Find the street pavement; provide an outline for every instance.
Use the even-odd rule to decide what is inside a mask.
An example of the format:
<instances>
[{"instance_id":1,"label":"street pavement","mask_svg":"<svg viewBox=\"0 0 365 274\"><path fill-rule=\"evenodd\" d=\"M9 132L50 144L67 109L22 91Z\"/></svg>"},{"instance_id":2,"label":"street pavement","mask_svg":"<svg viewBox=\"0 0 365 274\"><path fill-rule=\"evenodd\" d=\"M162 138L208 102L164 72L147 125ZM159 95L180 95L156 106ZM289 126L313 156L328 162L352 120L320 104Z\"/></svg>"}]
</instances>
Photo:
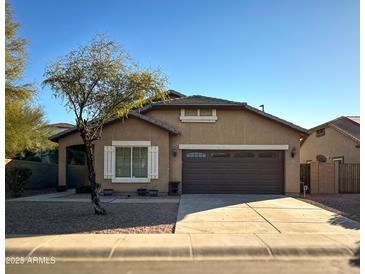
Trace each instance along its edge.
<instances>
[{"instance_id":1,"label":"street pavement","mask_svg":"<svg viewBox=\"0 0 365 274\"><path fill-rule=\"evenodd\" d=\"M250 274L303 274L328 274L341 273L345 274L360 273L359 266L353 264L350 258L299 259L284 259L258 259L236 260L231 261L223 260L195 261L155 261L123 262L114 261L112 262L99 261L57 262L53 265L25 264L27 265L6 265L6 274L17 274L21 273L32 274L62 274L66 273L71 274L88 274L92 273L105 274L111 274L115 273L122 274L200 274L243 274L241 273Z\"/></svg>"}]
</instances>

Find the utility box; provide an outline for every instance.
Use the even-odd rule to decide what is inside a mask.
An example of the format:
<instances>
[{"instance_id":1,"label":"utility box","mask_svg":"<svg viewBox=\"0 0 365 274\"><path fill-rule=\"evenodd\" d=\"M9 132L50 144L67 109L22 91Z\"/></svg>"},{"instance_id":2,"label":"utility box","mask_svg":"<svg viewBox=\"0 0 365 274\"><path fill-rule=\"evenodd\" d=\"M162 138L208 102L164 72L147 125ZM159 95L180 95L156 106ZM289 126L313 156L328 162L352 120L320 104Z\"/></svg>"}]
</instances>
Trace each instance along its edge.
<instances>
[{"instance_id":1,"label":"utility box","mask_svg":"<svg viewBox=\"0 0 365 274\"><path fill-rule=\"evenodd\" d=\"M178 196L179 194L179 186L180 182L178 181L173 181L169 182L169 190L168 195L173 196Z\"/></svg>"}]
</instances>

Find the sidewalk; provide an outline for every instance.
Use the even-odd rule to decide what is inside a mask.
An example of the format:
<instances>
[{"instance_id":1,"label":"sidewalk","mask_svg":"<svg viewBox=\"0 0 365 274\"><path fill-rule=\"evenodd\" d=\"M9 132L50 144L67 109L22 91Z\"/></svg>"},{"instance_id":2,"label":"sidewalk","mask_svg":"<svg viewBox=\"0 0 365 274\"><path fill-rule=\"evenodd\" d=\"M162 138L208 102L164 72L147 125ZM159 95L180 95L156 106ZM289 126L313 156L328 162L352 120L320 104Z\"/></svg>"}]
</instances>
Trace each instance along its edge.
<instances>
[{"instance_id":1,"label":"sidewalk","mask_svg":"<svg viewBox=\"0 0 365 274\"><path fill-rule=\"evenodd\" d=\"M125 261L146 260L185 260L228 259L262 257L264 258L283 257L344 256L353 256L358 248L359 236L358 232L348 234L317 235L309 234L191 234L92 234L77 234L42 236L30 236L6 238L6 256L29 257L55 257L57 261L68 260L121 260Z\"/></svg>"}]
</instances>

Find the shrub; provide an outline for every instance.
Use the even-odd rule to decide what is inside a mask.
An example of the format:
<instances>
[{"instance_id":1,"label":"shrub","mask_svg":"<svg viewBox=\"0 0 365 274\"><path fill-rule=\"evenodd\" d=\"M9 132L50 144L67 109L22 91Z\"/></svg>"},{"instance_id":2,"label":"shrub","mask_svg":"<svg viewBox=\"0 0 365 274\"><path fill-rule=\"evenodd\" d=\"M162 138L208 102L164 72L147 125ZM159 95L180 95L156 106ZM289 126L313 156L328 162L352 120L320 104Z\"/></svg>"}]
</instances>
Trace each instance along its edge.
<instances>
[{"instance_id":1,"label":"shrub","mask_svg":"<svg viewBox=\"0 0 365 274\"><path fill-rule=\"evenodd\" d=\"M25 181L33 174L29 168L15 167L8 167L10 168L6 168L6 183L11 193L12 198L13 197L20 197L22 194L24 190Z\"/></svg>"}]
</instances>

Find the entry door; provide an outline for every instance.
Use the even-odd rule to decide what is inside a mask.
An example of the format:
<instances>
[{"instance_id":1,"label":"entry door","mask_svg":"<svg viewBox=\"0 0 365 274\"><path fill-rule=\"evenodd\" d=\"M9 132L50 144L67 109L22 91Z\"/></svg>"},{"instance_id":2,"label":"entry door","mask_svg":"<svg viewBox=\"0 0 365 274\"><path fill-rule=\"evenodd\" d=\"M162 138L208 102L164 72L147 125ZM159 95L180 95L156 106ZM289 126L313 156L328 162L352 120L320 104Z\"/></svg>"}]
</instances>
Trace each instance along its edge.
<instances>
[{"instance_id":1,"label":"entry door","mask_svg":"<svg viewBox=\"0 0 365 274\"><path fill-rule=\"evenodd\" d=\"M337 193L339 192L340 178L340 164L343 163L343 157L339 157L337 158L333 158L333 161L335 165L335 193Z\"/></svg>"}]
</instances>

